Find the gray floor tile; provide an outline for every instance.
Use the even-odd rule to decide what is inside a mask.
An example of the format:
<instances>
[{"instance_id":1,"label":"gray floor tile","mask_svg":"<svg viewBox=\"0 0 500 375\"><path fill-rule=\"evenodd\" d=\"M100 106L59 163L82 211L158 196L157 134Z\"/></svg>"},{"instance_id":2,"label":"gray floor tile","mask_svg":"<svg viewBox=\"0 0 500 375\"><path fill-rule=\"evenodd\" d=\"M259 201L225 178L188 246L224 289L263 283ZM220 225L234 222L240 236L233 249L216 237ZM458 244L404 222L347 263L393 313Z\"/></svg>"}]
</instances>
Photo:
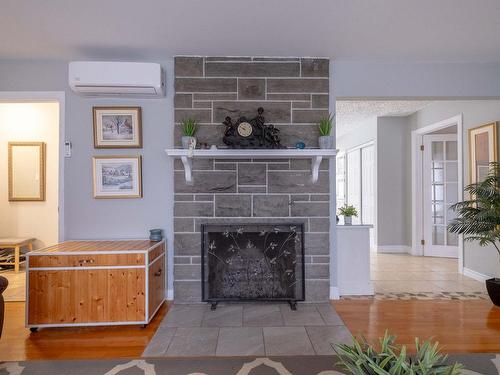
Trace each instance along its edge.
<instances>
[{"instance_id":1,"label":"gray floor tile","mask_svg":"<svg viewBox=\"0 0 500 375\"><path fill-rule=\"evenodd\" d=\"M323 303L325 304L317 304L316 306L318 311L325 322L326 325L331 326L341 325L345 325L344 323L331 304L327 303Z\"/></svg>"},{"instance_id":2,"label":"gray floor tile","mask_svg":"<svg viewBox=\"0 0 500 375\"><path fill-rule=\"evenodd\" d=\"M169 310L166 317L164 319L161 324L161 326L168 327L200 327L204 314L208 308L206 305L173 305Z\"/></svg>"},{"instance_id":3,"label":"gray floor tile","mask_svg":"<svg viewBox=\"0 0 500 375\"><path fill-rule=\"evenodd\" d=\"M243 305L219 305L216 310L207 309L203 316L202 325L204 327L241 327L242 325Z\"/></svg>"},{"instance_id":4,"label":"gray floor tile","mask_svg":"<svg viewBox=\"0 0 500 375\"><path fill-rule=\"evenodd\" d=\"M278 326L283 326L283 318L281 312L280 305L274 304L250 304L243 306L243 326L253 327Z\"/></svg>"},{"instance_id":5,"label":"gray floor tile","mask_svg":"<svg viewBox=\"0 0 500 375\"><path fill-rule=\"evenodd\" d=\"M321 355L329 355L335 353L332 346L339 343L351 344L352 342L351 335L348 329L344 326L332 326L322 327L316 326L314 327L306 327L307 332L311 341L316 354Z\"/></svg>"},{"instance_id":6,"label":"gray floor tile","mask_svg":"<svg viewBox=\"0 0 500 375\"><path fill-rule=\"evenodd\" d=\"M176 328L166 327L159 327L159 328L149 343L142 355L144 357L149 357L164 356L171 342L176 331Z\"/></svg>"},{"instance_id":7,"label":"gray floor tile","mask_svg":"<svg viewBox=\"0 0 500 375\"><path fill-rule=\"evenodd\" d=\"M263 329L266 355L312 355L315 353L308 336L304 327L264 327Z\"/></svg>"},{"instance_id":8,"label":"gray floor tile","mask_svg":"<svg viewBox=\"0 0 500 375\"><path fill-rule=\"evenodd\" d=\"M211 356L215 355L219 330L218 328L202 327L196 327L194 328L178 328L166 353L166 356Z\"/></svg>"},{"instance_id":9,"label":"gray floor tile","mask_svg":"<svg viewBox=\"0 0 500 375\"><path fill-rule=\"evenodd\" d=\"M217 356L260 356L265 355L263 335L262 328L256 327L225 327L220 329L216 353Z\"/></svg>"},{"instance_id":10,"label":"gray floor tile","mask_svg":"<svg viewBox=\"0 0 500 375\"><path fill-rule=\"evenodd\" d=\"M297 310L291 310L288 305L281 305L281 312L283 316L285 326L317 326L326 325L322 318L315 305L305 304L297 304Z\"/></svg>"}]
</instances>

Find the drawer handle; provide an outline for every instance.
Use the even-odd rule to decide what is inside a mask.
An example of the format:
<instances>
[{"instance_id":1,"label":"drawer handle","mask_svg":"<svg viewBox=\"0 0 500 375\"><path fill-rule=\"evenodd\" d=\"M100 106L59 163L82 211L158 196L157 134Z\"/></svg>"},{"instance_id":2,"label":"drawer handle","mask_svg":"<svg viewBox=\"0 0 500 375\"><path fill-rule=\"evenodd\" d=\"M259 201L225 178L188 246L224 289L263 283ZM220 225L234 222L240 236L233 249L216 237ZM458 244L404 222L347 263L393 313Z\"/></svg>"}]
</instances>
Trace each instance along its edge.
<instances>
[{"instance_id":1,"label":"drawer handle","mask_svg":"<svg viewBox=\"0 0 500 375\"><path fill-rule=\"evenodd\" d=\"M155 274L154 272L154 276L158 277L161 276L162 272L162 269L159 269Z\"/></svg>"},{"instance_id":2,"label":"drawer handle","mask_svg":"<svg viewBox=\"0 0 500 375\"><path fill-rule=\"evenodd\" d=\"M81 264L92 263L94 263L94 259L80 259L78 262Z\"/></svg>"}]
</instances>

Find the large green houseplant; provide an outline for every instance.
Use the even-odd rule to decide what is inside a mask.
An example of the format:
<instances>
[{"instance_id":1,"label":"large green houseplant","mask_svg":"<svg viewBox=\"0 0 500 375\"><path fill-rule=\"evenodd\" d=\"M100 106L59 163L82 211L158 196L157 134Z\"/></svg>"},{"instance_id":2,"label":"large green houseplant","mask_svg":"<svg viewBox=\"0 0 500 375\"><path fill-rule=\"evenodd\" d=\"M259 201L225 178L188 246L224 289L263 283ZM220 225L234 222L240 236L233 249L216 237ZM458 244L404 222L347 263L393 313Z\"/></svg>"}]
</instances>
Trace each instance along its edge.
<instances>
[{"instance_id":1,"label":"large green houseplant","mask_svg":"<svg viewBox=\"0 0 500 375\"><path fill-rule=\"evenodd\" d=\"M450 207L456 212L457 216L448 226L448 230L453 233L463 234L466 241L476 241L482 246L492 245L498 253L500 261L500 163L495 162L490 164L490 171L483 181L471 184L465 187L465 192L469 194L469 199L457 203ZM500 307L500 279L493 278L486 281L487 290L493 303Z\"/></svg>"}]
</instances>

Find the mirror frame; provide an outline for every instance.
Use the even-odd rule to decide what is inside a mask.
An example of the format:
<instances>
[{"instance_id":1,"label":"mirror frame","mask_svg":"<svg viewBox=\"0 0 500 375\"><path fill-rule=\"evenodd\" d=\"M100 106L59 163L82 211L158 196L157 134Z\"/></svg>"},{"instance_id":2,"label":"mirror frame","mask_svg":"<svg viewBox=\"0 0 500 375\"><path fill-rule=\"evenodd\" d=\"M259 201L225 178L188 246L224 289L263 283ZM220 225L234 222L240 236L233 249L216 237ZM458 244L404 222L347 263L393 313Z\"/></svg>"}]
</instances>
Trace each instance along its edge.
<instances>
[{"instance_id":1,"label":"mirror frame","mask_svg":"<svg viewBox=\"0 0 500 375\"><path fill-rule=\"evenodd\" d=\"M45 149L46 147L44 142L8 142L8 201L45 201L45 197L46 191L45 187L46 171L46 154ZM15 197L13 189L13 157L12 155L13 147L17 147L22 146L39 147L39 151L40 159L39 157L40 169L40 178L39 195L31 197Z\"/></svg>"}]
</instances>

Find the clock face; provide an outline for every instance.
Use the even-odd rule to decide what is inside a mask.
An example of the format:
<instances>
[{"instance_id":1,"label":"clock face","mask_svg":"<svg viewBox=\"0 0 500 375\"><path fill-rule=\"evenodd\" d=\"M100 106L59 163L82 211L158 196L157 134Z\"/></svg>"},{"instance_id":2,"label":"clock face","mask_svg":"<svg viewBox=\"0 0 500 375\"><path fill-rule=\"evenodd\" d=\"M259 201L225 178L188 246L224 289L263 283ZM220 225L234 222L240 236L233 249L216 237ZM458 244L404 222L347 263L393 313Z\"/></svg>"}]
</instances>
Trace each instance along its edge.
<instances>
[{"instance_id":1,"label":"clock face","mask_svg":"<svg viewBox=\"0 0 500 375\"><path fill-rule=\"evenodd\" d=\"M239 124L237 128L238 134L243 137L247 137L251 135L253 131L252 125L250 123L246 122L243 122Z\"/></svg>"}]
</instances>

